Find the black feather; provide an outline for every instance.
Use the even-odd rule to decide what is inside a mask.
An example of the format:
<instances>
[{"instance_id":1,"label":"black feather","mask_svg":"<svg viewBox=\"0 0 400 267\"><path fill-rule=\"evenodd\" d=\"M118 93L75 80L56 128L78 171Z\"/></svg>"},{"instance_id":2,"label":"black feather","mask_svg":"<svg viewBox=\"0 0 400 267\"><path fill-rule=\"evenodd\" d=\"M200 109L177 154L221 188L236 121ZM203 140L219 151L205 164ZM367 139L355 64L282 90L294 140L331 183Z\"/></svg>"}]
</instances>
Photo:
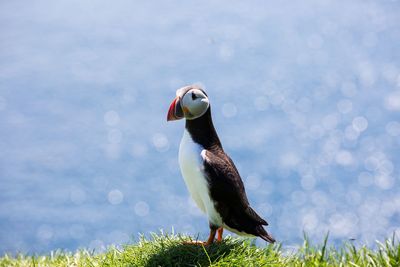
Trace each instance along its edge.
<instances>
[{"instance_id":1,"label":"black feather","mask_svg":"<svg viewBox=\"0 0 400 267\"><path fill-rule=\"evenodd\" d=\"M258 236L269 242L276 241L264 230L263 225L269 224L262 218L250 207L242 180L238 171L230 157L224 151L212 122L210 107L204 115L196 119L186 121L186 128L190 134L194 142L198 143L206 150L204 163L203 164L205 176L208 180L211 199L214 201L215 208L220 215L224 224L236 231Z\"/></svg>"}]
</instances>

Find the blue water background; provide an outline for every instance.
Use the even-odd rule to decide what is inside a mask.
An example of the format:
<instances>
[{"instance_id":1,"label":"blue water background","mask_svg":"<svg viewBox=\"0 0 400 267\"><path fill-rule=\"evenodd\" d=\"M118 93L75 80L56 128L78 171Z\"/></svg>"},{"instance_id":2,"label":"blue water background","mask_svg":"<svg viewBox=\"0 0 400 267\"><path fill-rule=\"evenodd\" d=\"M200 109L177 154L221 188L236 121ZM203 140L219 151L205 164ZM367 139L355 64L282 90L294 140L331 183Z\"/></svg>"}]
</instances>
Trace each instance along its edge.
<instances>
[{"instance_id":1,"label":"blue water background","mask_svg":"<svg viewBox=\"0 0 400 267\"><path fill-rule=\"evenodd\" d=\"M18 252L39 253L59 248L74 250L83 246L100 251L109 245L135 242L141 233L172 231L207 238L208 222L191 201L180 174L177 158L178 148L184 125L183 121L166 123L166 114L177 88L188 84L201 84L209 94L215 124L225 149L232 157L242 175L251 204L270 224L269 231L287 246L301 244L303 229L314 242L320 242L329 230L332 242L338 243L354 238L356 243L372 244L400 231L400 1L157 1L1 1L0 9L0 252Z\"/></svg>"}]
</instances>

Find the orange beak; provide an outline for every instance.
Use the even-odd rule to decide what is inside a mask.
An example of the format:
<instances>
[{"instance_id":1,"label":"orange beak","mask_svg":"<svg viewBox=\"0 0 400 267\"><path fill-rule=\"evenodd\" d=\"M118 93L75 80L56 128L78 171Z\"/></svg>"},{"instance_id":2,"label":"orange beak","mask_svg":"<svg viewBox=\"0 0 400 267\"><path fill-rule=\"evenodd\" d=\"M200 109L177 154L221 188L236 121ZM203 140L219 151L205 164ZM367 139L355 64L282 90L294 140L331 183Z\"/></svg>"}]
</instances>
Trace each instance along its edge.
<instances>
[{"instance_id":1,"label":"orange beak","mask_svg":"<svg viewBox=\"0 0 400 267\"><path fill-rule=\"evenodd\" d=\"M182 119L184 117L182 108L180 102L180 98L178 97L176 97L172 102L169 108L167 116L167 121L170 121Z\"/></svg>"}]
</instances>

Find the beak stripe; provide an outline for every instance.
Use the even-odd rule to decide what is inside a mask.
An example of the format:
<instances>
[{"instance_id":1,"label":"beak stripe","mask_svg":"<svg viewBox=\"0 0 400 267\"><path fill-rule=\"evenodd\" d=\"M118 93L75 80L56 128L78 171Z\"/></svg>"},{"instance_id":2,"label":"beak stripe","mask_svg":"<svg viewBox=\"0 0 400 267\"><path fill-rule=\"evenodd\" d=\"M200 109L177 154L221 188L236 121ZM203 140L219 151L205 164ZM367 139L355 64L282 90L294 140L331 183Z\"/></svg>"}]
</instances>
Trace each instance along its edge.
<instances>
[{"instance_id":1,"label":"beak stripe","mask_svg":"<svg viewBox=\"0 0 400 267\"><path fill-rule=\"evenodd\" d=\"M179 97L176 97L172 102L169 108L167 116L167 121L178 120L184 117L183 110L182 110Z\"/></svg>"}]
</instances>

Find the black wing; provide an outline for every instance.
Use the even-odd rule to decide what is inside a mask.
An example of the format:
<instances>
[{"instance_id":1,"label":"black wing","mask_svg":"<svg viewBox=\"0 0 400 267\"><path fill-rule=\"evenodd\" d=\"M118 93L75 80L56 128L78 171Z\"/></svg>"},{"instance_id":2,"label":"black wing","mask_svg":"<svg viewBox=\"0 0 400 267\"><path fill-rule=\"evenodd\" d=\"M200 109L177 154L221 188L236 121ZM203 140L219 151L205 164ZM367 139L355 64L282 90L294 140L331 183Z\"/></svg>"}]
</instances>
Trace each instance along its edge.
<instances>
[{"instance_id":1,"label":"black wing","mask_svg":"<svg viewBox=\"0 0 400 267\"><path fill-rule=\"evenodd\" d=\"M204 171L210 185L210 194L215 203L215 207L220 214L225 224L230 227L238 231L256 235L258 235L255 229L262 225L268 225L268 223L263 219L250 207L241 178L232 160L222 151L217 153L206 151L204 162Z\"/></svg>"}]
</instances>

